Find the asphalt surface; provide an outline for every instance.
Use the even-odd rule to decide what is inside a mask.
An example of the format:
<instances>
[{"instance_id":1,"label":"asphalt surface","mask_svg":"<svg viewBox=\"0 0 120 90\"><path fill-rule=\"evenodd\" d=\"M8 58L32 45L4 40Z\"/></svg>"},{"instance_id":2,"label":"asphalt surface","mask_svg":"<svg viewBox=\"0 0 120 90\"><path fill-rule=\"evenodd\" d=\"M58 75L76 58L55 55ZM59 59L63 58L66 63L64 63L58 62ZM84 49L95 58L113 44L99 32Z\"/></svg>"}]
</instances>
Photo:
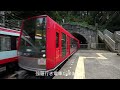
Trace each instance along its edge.
<instances>
[{"instance_id":1,"label":"asphalt surface","mask_svg":"<svg viewBox=\"0 0 120 90\"><path fill-rule=\"evenodd\" d=\"M72 58L69 58L69 59L58 72L55 72L55 77L54 75L53 79L120 79L120 56L119 56L115 53L103 50L78 50L75 54L70 57Z\"/></svg>"}]
</instances>

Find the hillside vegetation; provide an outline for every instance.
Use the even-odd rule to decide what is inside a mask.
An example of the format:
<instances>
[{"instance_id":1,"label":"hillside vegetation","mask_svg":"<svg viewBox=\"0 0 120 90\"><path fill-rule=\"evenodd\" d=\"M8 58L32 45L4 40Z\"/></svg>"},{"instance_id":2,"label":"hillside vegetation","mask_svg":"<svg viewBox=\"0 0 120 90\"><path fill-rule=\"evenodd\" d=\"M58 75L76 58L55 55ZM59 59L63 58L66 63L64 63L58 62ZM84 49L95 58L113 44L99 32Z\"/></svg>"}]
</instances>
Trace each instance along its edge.
<instances>
[{"instance_id":1,"label":"hillside vegetation","mask_svg":"<svg viewBox=\"0 0 120 90\"><path fill-rule=\"evenodd\" d=\"M38 15L42 15L45 14L49 15L49 16L60 24L62 24L63 23L63 19L64 19L64 23L76 24L79 24L86 27L93 28L98 28L100 30L107 29L111 31L112 32L119 30L120 30L120 11L8 11L11 13L7 13L6 11L6 19L9 19L10 20L14 18L15 19L26 19L26 18Z\"/></svg>"}]
</instances>

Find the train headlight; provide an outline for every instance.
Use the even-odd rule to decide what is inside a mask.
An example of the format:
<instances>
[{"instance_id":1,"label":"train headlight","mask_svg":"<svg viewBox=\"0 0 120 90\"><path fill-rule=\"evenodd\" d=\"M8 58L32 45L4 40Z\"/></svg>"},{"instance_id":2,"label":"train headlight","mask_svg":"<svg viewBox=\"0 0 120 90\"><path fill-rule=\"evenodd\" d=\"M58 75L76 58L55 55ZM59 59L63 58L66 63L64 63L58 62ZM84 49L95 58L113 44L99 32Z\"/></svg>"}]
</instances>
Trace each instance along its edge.
<instances>
[{"instance_id":1,"label":"train headlight","mask_svg":"<svg viewBox=\"0 0 120 90\"><path fill-rule=\"evenodd\" d=\"M22 55L21 51L20 53L19 51L17 55L19 56Z\"/></svg>"},{"instance_id":2,"label":"train headlight","mask_svg":"<svg viewBox=\"0 0 120 90\"><path fill-rule=\"evenodd\" d=\"M22 54L26 56L28 54L24 53Z\"/></svg>"},{"instance_id":3,"label":"train headlight","mask_svg":"<svg viewBox=\"0 0 120 90\"><path fill-rule=\"evenodd\" d=\"M45 53L44 55L43 53L43 57L46 57Z\"/></svg>"}]
</instances>

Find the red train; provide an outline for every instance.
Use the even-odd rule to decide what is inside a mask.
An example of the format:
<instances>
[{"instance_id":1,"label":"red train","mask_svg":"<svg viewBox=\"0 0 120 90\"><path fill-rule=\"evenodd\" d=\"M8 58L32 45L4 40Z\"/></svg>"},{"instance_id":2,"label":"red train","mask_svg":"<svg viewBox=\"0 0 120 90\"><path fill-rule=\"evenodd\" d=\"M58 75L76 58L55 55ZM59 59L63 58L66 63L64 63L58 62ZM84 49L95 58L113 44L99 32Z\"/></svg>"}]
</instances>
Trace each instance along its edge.
<instances>
[{"instance_id":1,"label":"red train","mask_svg":"<svg viewBox=\"0 0 120 90\"><path fill-rule=\"evenodd\" d=\"M17 59L18 61L17 52L17 48L18 38L20 35L20 31L18 31L2 27L0 27L0 73L2 73L4 71L9 71L11 69L12 70L16 68L15 66L17 65Z\"/></svg>"},{"instance_id":2,"label":"red train","mask_svg":"<svg viewBox=\"0 0 120 90\"><path fill-rule=\"evenodd\" d=\"M50 16L44 15L40 15L42 16L37 16L27 19L23 21L22 27L20 35L19 46L18 54L19 62L19 66L25 70L30 71L35 71L33 72L40 71L53 71L59 66L69 57L78 50L80 43L79 45L79 40L76 38L61 26L49 17Z\"/></svg>"}]
</instances>

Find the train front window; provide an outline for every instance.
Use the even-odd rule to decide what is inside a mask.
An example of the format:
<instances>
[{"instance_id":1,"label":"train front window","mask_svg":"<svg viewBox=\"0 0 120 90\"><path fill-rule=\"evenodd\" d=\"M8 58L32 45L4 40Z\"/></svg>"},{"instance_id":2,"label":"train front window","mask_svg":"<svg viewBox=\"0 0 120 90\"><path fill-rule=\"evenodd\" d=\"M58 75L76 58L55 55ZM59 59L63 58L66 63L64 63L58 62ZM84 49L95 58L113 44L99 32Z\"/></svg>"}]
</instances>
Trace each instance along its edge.
<instances>
[{"instance_id":1,"label":"train front window","mask_svg":"<svg viewBox=\"0 0 120 90\"><path fill-rule=\"evenodd\" d=\"M19 51L23 54L20 55L30 57L35 57L39 58L41 57L45 58L46 57L45 53L46 49L46 18L32 18L34 19L30 19L25 21L24 22L22 33L21 42Z\"/></svg>"}]
</instances>

